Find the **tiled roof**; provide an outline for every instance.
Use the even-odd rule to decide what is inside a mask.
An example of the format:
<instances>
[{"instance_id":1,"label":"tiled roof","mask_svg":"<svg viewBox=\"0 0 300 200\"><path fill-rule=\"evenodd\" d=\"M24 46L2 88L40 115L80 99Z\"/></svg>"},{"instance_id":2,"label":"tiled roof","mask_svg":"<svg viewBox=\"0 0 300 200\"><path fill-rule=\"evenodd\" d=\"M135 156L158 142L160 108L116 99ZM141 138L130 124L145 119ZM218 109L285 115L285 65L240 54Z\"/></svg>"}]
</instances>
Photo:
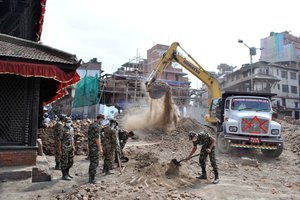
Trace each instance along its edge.
<instances>
[{"instance_id":1,"label":"tiled roof","mask_svg":"<svg viewBox=\"0 0 300 200\"><path fill-rule=\"evenodd\" d=\"M32 60L36 60L50 62L66 64L77 64L78 62L76 55L71 54L42 44L40 43L34 42L3 34L0 34L0 57L4 56L6 57L26 59Z\"/></svg>"}]
</instances>

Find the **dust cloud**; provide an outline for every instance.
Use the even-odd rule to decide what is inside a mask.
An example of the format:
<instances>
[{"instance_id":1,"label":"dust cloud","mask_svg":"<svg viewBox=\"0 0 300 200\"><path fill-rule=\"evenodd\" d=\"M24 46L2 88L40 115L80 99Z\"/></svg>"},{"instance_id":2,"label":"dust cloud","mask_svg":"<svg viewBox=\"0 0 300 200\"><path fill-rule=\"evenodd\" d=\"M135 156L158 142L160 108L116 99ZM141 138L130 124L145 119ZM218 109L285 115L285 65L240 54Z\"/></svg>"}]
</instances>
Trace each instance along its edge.
<instances>
[{"instance_id":1,"label":"dust cloud","mask_svg":"<svg viewBox=\"0 0 300 200\"><path fill-rule=\"evenodd\" d=\"M178 109L173 100L171 91L168 91L162 98L158 99L152 99L148 97L149 101L148 101L147 105L134 108L127 110L123 118L123 125L126 130L137 130L155 128L160 129L173 130L177 125L178 121L179 113Z\"/></svg>"}]
</instances>

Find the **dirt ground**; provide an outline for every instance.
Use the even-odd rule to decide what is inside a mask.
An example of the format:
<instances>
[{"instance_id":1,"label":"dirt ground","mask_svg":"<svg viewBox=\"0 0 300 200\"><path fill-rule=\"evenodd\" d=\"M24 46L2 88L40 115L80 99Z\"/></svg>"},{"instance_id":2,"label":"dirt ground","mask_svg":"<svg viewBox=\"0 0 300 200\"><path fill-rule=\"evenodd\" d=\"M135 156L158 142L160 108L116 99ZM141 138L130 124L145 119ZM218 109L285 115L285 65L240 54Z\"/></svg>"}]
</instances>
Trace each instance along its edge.
<instances>
[{"instance_id":1,"label":"dirt ground","mask_svg":"<svg viewBox=\"0 0 300 200\"><path fill-rule=\"evenodd\" d=\"M88 179L88 168L89 162L84 155L75 156L75 163L69 172L75 176L72 181L62 181L60 171L54 170L54 156L47 156L52 177L52 182L31 183L31 179L19 181L8 181L0 183L0 199L70 199L75 200L84 199L156 199L204 199L208 200L221 199L283 199L300 199L300 164L299 143L300 135L298 125L293 125L281 120L285 138L284 151L278 159L266 159L259 150L246 150L236 149L230 154L217 154L217 161L220 173L220 183L216 185L211 183L213 175L208 161L207 168L209 175L209 180L199 180L195 178L199 173L198 156L182 164L176 177L166 177L166 172L169 168L170 161L174 158L178 159L185 158L192 149L192 145L187 136L187 130L198 130L211 131L206 127L198 124L195 120L184 119L179 122L178 128L168 133L158 130L135 132L139 136L139 140L130 140L125 149L125 154L130 158L129 162L124 163L125 169L121 175L118 168L113 170L113 175L105 176L101 173L103 162L100 162L97 177L97 184L93 185L87 183ZM258 166L241 165L241 157L246 157L258 160Z\"/></svg>"}]
</instances>

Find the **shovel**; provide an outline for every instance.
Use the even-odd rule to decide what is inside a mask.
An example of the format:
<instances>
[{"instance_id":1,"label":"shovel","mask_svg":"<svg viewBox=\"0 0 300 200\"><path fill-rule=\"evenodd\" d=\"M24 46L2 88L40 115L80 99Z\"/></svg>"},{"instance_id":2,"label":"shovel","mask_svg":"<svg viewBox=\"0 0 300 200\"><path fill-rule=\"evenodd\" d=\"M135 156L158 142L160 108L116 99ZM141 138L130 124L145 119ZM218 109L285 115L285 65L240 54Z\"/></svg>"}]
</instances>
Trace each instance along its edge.
<instances>
[{"instance_id":1,"label":"shovel","mask_svg":"<svg viewBox=\"0 0 300 200\"><path fill-rule=\"evenodd\" d=\"M186 161L187 159L188 158L184 158L184 159L177 161L177 159L172 159L171 162L173 162L175 166L179 167L180 166L182 165L180 164L182 161ZM196 154L190 157L192 158L200 155L200 153L198 154Z\"/></svg>"}]
</instances>

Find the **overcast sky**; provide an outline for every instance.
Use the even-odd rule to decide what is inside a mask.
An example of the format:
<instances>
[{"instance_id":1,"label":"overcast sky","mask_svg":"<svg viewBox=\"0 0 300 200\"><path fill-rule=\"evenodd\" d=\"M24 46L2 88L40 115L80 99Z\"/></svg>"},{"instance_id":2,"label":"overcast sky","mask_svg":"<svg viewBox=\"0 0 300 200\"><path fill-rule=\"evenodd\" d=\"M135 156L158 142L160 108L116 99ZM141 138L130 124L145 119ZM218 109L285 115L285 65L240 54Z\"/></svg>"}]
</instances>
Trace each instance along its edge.
<instances>
[{"instance_id":1,"label":"overcast sky","mask_svg":"<svg viewBox=\"0 0 300 200\"><path fill-rule=\"evenodd\" d=\"M162 44L169 45L174 41L179 42L184 49L191 55L208 71L216 71L218 64L223 63L240 67L243 63L250 63L249 49L236 41L241 38L248 46L260 47L260 39L268 37L271 31L278 32L289 31L296 36L300 36L299 13L299 8L296 0L250 0L246 1L236 0L154 0L148 1L136 0L47 0L46 10L41 41L45 44L76 55L78 59L82 59L86 62L95 57L102 62L105 72L110 73L139 54L142 58L146 58L147 52L154 44ZM194 75L189 75L193 83L193 88L200 86L200 81L195 81ZM258 61L260 55L258 51L258 55L253 58L254 62Z\"/></svg>"}]
</instances>

